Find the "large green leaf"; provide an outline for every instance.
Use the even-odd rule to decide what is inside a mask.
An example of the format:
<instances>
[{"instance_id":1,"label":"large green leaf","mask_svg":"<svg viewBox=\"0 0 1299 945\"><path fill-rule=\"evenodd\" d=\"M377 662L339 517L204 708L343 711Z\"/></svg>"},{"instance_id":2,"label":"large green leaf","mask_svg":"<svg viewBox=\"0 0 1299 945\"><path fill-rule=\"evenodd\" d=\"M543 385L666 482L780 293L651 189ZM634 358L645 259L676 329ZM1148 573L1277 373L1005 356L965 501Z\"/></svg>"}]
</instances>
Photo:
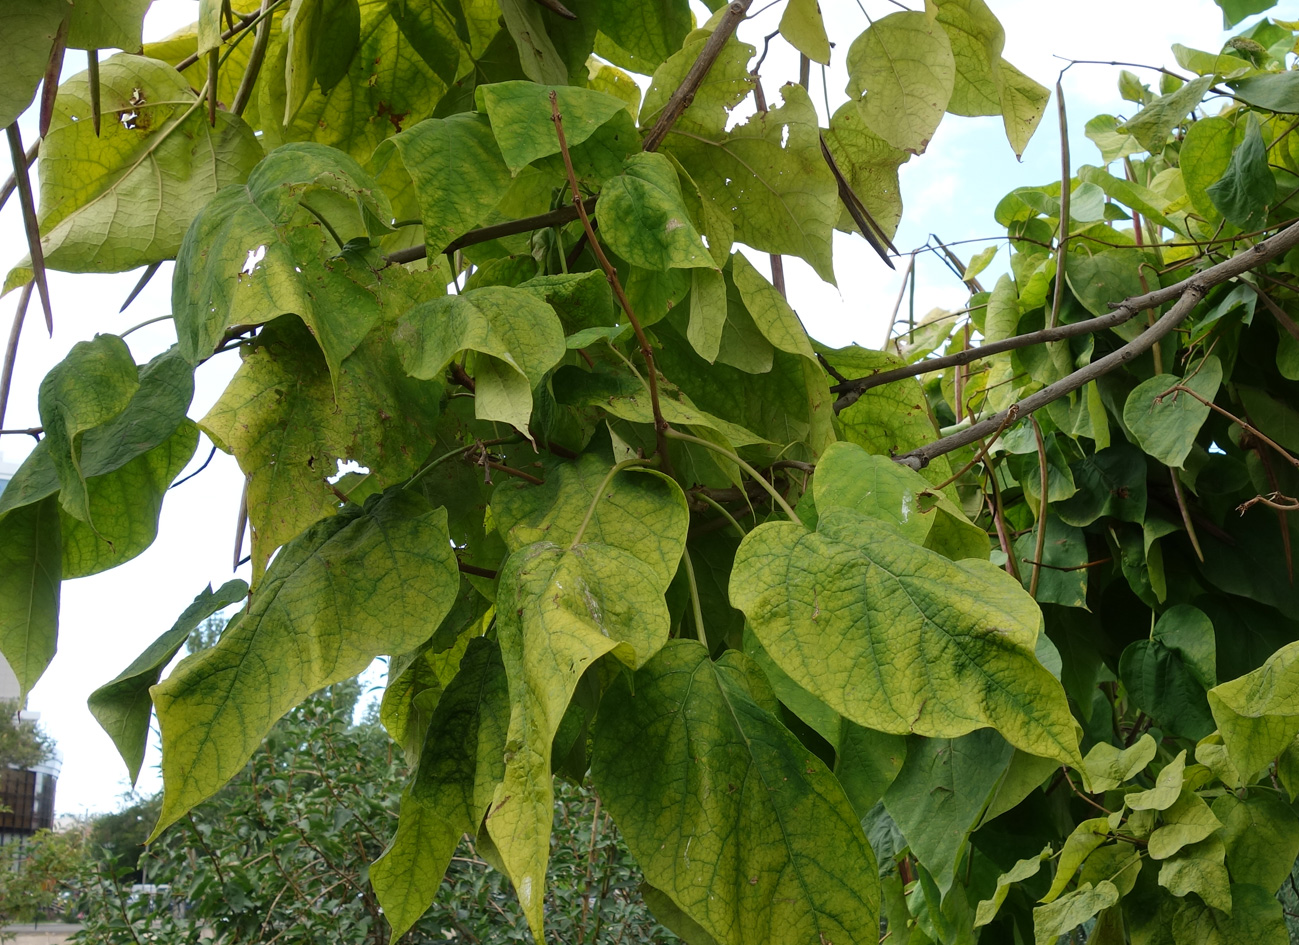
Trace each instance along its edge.
<instances>
[{"instance_id":1,"label":"large green leaf","mask_svg":"<svg viewBox=\"0 0 1299 945\"><path fill-rule=\"evenodd\" d=\"M358 673L378 654L412 650L452 605L460 581L442 510L431 509L415 491L399 490L369 499L364 508L349 507L313 527L279 553L244 615L214 646L186 659L161 683L151 689L162 735L164 796L155 836L235 775L281 715L312 692Z\"/></svg>"},{"instance_id":2,"label":"large green leaf","mask_svg":"<svg viewBox=\"0 0 1299 945\"><path fill-rule=\"evenodd\" d=\"M394 337L404 367L414 378L439 379L447 365L463 351L476 353L467 368L475 378L475 413L479 419L505 421L527 436L533 406L532 391L566 352L563 330L554 309L531 293L504 286L485 286L457 295L440 297L416 306L404 315Z\"/></svg>"},{"instance_id":3,"label":"large green leaf","mask_svg":"<svg viewBox=\"0 0 1299 945\"><path fill-rule=\"evenodd\" d=\"M17 677L21 697L25 697L43 673L56 650L61 576L61 539L57 499L50 497L0 514L0 652Z\"/></svg>"},{"instance_id":4,"label":"large green leaf","mask_svg":"<svg viewBox=\"0 0 1299 945\"><path fill-rule=\"evenodd\" d=\"M563 85L553 88L531 82L511 81L481 87L477 93L481 103L480 110L486 113L505 163L514 174L532 162L560 152L549 96L552 90L556 96L567 144L572 148L586 141L604 124L625 111L625 103L616 97L600 92Z\"/></svg>"},{"instance_id":5,"label":"large green leaf","mask_svg":"<svg viewBox=\"0 0 1299 945\"><path fill-rule=\"evenodd\" d=\"M1269 164L1267 146L1263 139L1258 119L1252 113L1248 116L1244 138L1235 149L1222 177L1204 190L1206 194L1223 217L1243 230L1253 230L1261 227L1276 193L1276 182Z\"/></svg>"},{"instance_id":6,"label":"large green leaf","mask_svg":"<svg viewBox=\"0 0 1299 945\"><path fill-rule=\"evenodd\" d=\"M884 522L847 509L832 509L821 515L815 533L795 524L769 523L754 529L739 547L730 587L732 603L743 611L769 654L797 682L853 722L883 731L952 738L986 726L997 728L1010 743L1031 753L1071 763L1080 759L1063 688L1034 657L1040 614L1031 599L1009 576L984 561L953 562L907 541Z\"/></svg>"},{"instance_id":7,"label":"large green leaf","mask_svg":"<svg viewBox=\"0 0 1299 945\"><path fill-rule=\"evenodd\" d=\"M124 341L116 335L98 335L92 341L76 343L67 356L48 373L40 384L39 411L48 442L48 454L55 466L61 487L60 499L63 509L74 517L92 525L82 452L84 435L94 428L106 425L125 410L139 388L138 370Z\"/></svg>"},{"instance_id":8,"label":"large green leaf","mask_svg":"<svg viewBox=\"0 0 1299 945\"><path fill-rule=\"evenodd\" d=\"M572 462L554 463L547 471L544 486L509 485L493 492L491 515L511 552L542 540L561 545L572 542L592 509L582 537L631 553L652 567L664 589L676 574L685 546L689 515L684 494L673 480L656 471L634 467L622 470L607 482L610 464L591 452Z\"/></svg>"},{"instance_id":9,"label":"large green leaf","mask_svg":"<svg viewBox=\"0 0 1299 945\"><path fill-rule=\"evenodd\" d=\"M938 4L937 20L948 36L955 64L955 82L947 110L953 114L968 116L1000 115L1002 109L998 79L1005 34L1000 22L982 0L944 0Z\"/></svg>"},{"instance_id":10,"label":"large green leaf","mask_svg":"<svg viewBox=\"0 0 1299 945\"><path fill-rule=\"evenodd\" d=\"M117 676L94 691L87 700L90 712L113 741L128 769L133 785L136 781L144 759L152 706L148 691L159 679L163 670L202 621L219 611L243 600L248 594L248 584L238 579L228 582L215 592L208 585L177 619L171 628L158 637Z\"/></svg>"},{"instance_id":11,"label":"large green leaf","mask_svg":"<svg viewBox=\"0 0 1299 945\"><path fill-rule=\"evenodd\" d=\"M694 641L673 641L635 675L634 689L623 679L607 695L597 725L593 772L595 781L647 879L719 944L750 945L815 942L874 943L878 938L879 891L874 858L846 796L824 764L794 738L766 709L772 698L756 666L740 654L729 650L717 663Z\"/></svg>"},{"instance_id":12,"label":"large green leaf","mask_svg":"<svg viewBox=\"0 0 1299 945\"><path fill-rule=\"evenodd\" d=\"M290 142L313 142L339 149L358 160L366 160L383 140L402 130L403 125L431 117L454 79L463 45L453 29L443 31L440 38L446 43L442 69L434 69L421 54L422 47L407 35L408 18L393 17L389 0L359 0L360 20L359 41L353 45L350 60L334 59L327 73L330 80L340 76L326 91L317 82L311 85L287 124L281 124L289 105L286 81L289 71L290 33L282 28L274 31L263 67L263 79L257 84L256 103L262 139L268 150ZM410 10L423 5L406 4Z\"/></svg>"},{"instance_id":13,"label":"large green leaf","mask_svg":"<svg viewBox=\"0 0 1299 945\"><path fill-rule=\"evenodd\" d=\"M1299 731L1299 643L1291 643L1279 649L1257 670L1209 690L1208 697L1210 707L1232 762L1244 777L1249 778L1286 749Z\"/></svg>"},{"instance_id":14,"label":"large green leaf","mask_svg":"<svg viewBox=\"0 0 1299 945\"><path fill-rule=\"evenodd\" d=\"M1290 114L1299 113L1299 84L1289 70L1276 73L1267 73L1250 76L1241 80L1235 84L1234 93L1240 100L1265 110ZM1255 0L1255 2L1267 2L1267 0Z\"/></svg>"},{"instance_id":15,"label":"large green leaf","mask_svg":"<svg viewBox=\"0 0 1299 945\"><path fill-rule=\"evenodd\" d=\"M849 74L848 95L859 99L863 120L869 129L897 149L919 154L924 152L953 95L957 70L951 42L943 26L928 14L919 12L895 12L877 20L853 42L848 52L847 65Z\"/></svg>"},{"instance_id":16,"label":"large green leaf","mask_svg":"<svg viewBox=\"0 0 1299 945\"><path fill-rule=\"evenodd\" d=\"M606 42L597 39L597 51L615 64L639 73L649 74L680 48L693 23L687 0L624 0L620 2L602 5L599 21L600 33L614 44L616 51Z\"/></svg>"},{"instance_id":17,"label":"large green leaf","mask_svg":"<svg viewBox=\"0 0 1299 945\"><path fill-rule=\"evenodd\" d=\"M67 5L61 0L11 0L0 13L0 30L6 38L7 54L4 81L0 85L0 126L9 126L27 109L45 72L54 39L67 11Z\"/></svg>"},{"instance_id":18,"label":"large green leaf","mask_svg":"<svg viewBox=\"0 0 1299 945\"><path fill-rule=\"evenodd\" d=\"M472 639L455 677L451 680L434 711L412 783L403 797L397 831L384 853L370 868L370 878L396 940L422 916L433 900L462 834L475 833L503 776L508 718L508 684L498 645L488 639Z\"/></svg>"},{"instance_id":19,"label":"large green leaf","mask_svg":"<svg viewBox=\"0 0 1299 945\"><path fill-rule=\"evenodd\" d=\"M287 42L285 79L286 97L283 124L288 125L314 85L327 95L345 76L359 41L361 15L358 0L293 0L281 26Z\"/></svg>"},{"instance_id":20,"label":"large green leaf","mask_svg":"<svg viewBox=\"0 0 1299 945\"><path fill-rule=\"evenodd\" d=\"M99 97L104 117L98 135L91 124L91 92L84 72L61 85L49 131L42 144L38 170L41 185L40 224L45 261L49 267L74 272L117 272L175 257L193 216L224 186L242 182L264 154L250 127L231 113L219 109L215 127L208 124L199 100L179 73L163 62L122 53L101 64Z\"/></svg>"},{"instance_id":21,"label":"large green leaf","mask_svg":"<svg viewBox=\"0 0 1299 945\"><path fill-rule=\"evenodd\" d=\"M67 47L75 49L119 48L129 52L140 50L143 20L152 0L78 0L73 5L68 26Z\"/></svg>"},{"instance_id":22,"label":"large green leaf","mask_svg":"<svg viewBox=\"0 0 1299 945\"><path fill-rule=\"evenodd\" d=\"M1170 391L1177 386L1186 386L1206 401L1213 402L1222 379L1222 367L1218 357L1211 355L1201 361L1184 378L1162 373L1141 383L1128 396L1123 409L1123 421L1143 450L1166 465L1182 467L1210 411L1206 403L1182 391Z\"/></svg>"},{"instance_id":23,"label":"large green leaf","mask_svg":"<svg viewBox=\"0 0 1299 945\"><path fill-rule=\"evenodd\" d=\"M812 482L817 512L837 507L852 508L863 515L885 521L910 541L955 559L970 557L986 559L988 554L987 534L969 522L962 511L944 494L934 491L923 476L887 457L868 453L856 444L842 442L830 445L823 454Z\"/></svg>"},{"instance_id":24,"label":"large green leaf","mask_svg":"<svg viewBox=\"0 0 1299 945\"><path fill-rule=\"evenodd\" d=\"M641 152L629 156L624 163L623 173L607 182L599 197L596 212L601 224L601 239L619 256L633 265L658 270L678 268L713 267L715 263L688 213L675 167L667 157L654 153Z\"/></svg>"},{"instance_id":25,"label":"large green leaf","mask_svg":"<svg viewBox=\"0 0 1299 945\"><path fill-rule=\"evenodd\" d=\"M349 270L340 277L370 278L369 286L351 283L370 304L350 312L358 320L378 323L357 349L342 361L332 381L327 363L306 326L297 317L277 320L243 351L243 363L218 402L203 419L203 428L218 446L236 456L244 473L249 476L247 507L253 530L254 577L258 577L272 551L338 507L338 494L328 480L337 474L339 461L353 460L366 466L380 488L408 477L431 450L442 385L408 378L388 336L397 314L415 297L441 288L420 275L408 276L398 270L384 272L382 280L365 270Z\"/></svg>"},{"instance_id":26,"label":"large green leaf","mask_svg":"<svg viewBox=\"0 0 1299 945\"><path fill-rule=\"evenodd\" d=\"M883 796L883 803L903 833L913 853L933 876L940 891L945 895L951 887L969 835L978 824L1013 755L1013 747L994 731L984 728L954 739L908 738L906 760L897 776Z\"/></svg>"},{"instance_id":27,"label":"large green leaf","mask_svg":"<svg viewBox=\"0 0 1299 945\"><path fill-rule=\"evenodd\" d=\"M1188 113L1198 106L1205 93L1213 84L1215 76L1202 76L1187 82L1171 93L1156 99L1118 129L1133 136L1145 149L1153 154L1161 153L1167 141L1169 133L1184 120Z\"/></svg>"},{"instance_id":28,"label":"large green leaf","mask_svg":"<svg viewBox=\"0 0 1299 945\"><path fill-rule=\"evenodd\" d=\"M1180 153L1180 165L1187 194L1194 208L1207 222L1216 223L1221 217L1221 213L1207 189L1222 178L1231 163L1236 134L1234 122L1219 116L1210 116L1192 124L1185 136Z\"/></svg>"},{"instance_id":29,"label":"large green leaf","mask_svg":"<svg viewBox=\"0 0 1299 945\"><path fill-rule=\"evenodd\" d=\"M1087 456L1070 467L1078 491L1067 500L1052 505L1051 511L1067 524L1084 527L1105 516L1139 524L1145 521L1147 500L1146 461L1141 451L1127 443L1117 443Z\"/></svg>"},{"instance_id":30,"label":"large green leaf","mask_svg":"<svg viewBox=\"0 0 1299 945\"><path fill-rule=\"evenodd\" d=\"M497 595L497 632L509 681L511 707L504 779L495 792L486 825L536 939L542 940L544 887L554 805L551 766L551 744L583 672L608 652L632 668L640 667L668 640L669 616L663 595L669 581L646 562L623 549L590 541L561 545L546 541L530 544L512 553L501 570Z\"/></svg>"},{"instance_id":31,"label":"large green leaf","mask_svg":"<svg viewBox=\"0 0 1299 945\"><path fill-rule=\"evenodd\" d=\"M471 112L421 122L382 143L376 151L372 162L378 179L391 193L402 187L401 170L408 176L413 186L430 254L440 253L448 244L480 223L500 201L511 179L486 116Z\"/></svg>"},{"instance_id":32,"label":"large green leaf","mask_svg":"<svg viewBox=\"0 0 1299 945\"><path fill-rule=\"evenodd\" d=\"M1233 945L1238 942L1253 945L1286 945L1290 940L1282 905L1269 891L1247 883L1233 883L1230 888L1231 914L1189 898L1173 918L1172 932L1178 945Z\"/></svg>"},{"instance_id":33,"label":"large green leaf","mask_svg":"<svg viewBox=\"0 0 1299 945\"><path fill-rule=\"evenodd\" d=\"M296 314L308 325L320 346L333 373L377 321L374 280L352 278L323 220L342 241L381 235L392 215L388 202L371 177L348 155L314 143L280 147L257 165L245 185L223 189L202 208L181 245L173 280L172 305L181 352L195 364L209 357L231 327L263 324L283 314Z\"/></svg>"}]
</instances>

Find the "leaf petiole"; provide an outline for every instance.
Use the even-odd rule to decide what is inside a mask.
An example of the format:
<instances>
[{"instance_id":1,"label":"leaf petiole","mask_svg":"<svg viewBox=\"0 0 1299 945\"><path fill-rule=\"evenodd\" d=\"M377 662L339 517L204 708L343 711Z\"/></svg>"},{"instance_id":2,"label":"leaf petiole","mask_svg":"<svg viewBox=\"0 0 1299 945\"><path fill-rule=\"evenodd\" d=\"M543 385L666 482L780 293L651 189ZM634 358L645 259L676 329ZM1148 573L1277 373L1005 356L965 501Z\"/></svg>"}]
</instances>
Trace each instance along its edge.
<instances>
[{"instance_id":1,"label":"leaf petiole","mask_svg":"<svg viewBox=\"0 0 1299 945\"><path fill-rule=\"evenodd\" d=\"M644 466L653 465L654 459L633 458L619 462L612 467L601 482L568 549L573 550L581 541L585 531L591 520L601 497L617 473L624 469L636 466Z\"/></svg>"},{"instance_id":2,"label":"leaf petiole","mask_svg":"<svg viewBox=\"0 0 1299 945\"><path fill-rule=\"evenodd\" d=\"M792 522L802 525L801 520L793 509L774 487L750 465L733 452L701 438L682 433L670 428L664 432L667 437L699 445L729 458L767 491Z\"/></svg>"}]
</instances>

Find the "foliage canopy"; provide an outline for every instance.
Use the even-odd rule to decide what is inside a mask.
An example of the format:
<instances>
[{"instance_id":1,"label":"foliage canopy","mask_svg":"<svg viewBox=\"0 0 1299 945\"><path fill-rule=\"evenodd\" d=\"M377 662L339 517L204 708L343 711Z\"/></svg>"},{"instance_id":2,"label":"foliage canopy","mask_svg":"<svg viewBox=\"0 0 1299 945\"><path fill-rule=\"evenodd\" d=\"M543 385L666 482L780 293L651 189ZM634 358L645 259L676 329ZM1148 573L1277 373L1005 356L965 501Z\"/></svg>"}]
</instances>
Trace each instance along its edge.
<instances>
[{"instance_id":1,"label":"foliage canopy","mask_svg":"<svg viewBox=\"0 0 1299 945\"><path fill-rule=\"evenodd\" d=\"M1061 180L1016 189L997 206L1010 264L989 291L978 281L994 247L963 267L970 305L913 322L883 351L818 345L785 298L782 256L796 256L833 281L832 232L858 232L885 255L901 212L896 168L925 150L944 114L999 117L1017 154L1032 135L1051 93L1003 59L1004 29L982 0L940 0L878 18L846 47L847 95L822 128L805 80L766 98L757 49L735 37L751 3L720 4L697 25L685 0L265 1L256 9L201 0L195 27L139 49L139 3L25 0L0 13L5 32L76 49L120 33L124 50L43 97L39 206L18 174L32 253L4 282L48 307L44 270L119 271L175 259L171 306L178 344L141 366L118 335L81 341L40 385L41 441L0 498L0 649L29 689L55 652L60 581L113 568L151 544L165 492L193 456L200 432L240 461L251 540L251 579L210 591L90 703L135 774L156 711L165 788L156 837L238 773L287 709L386 654L392 665L380 717L411 769L396 830L368 878L397 936L426 912L462 834L511 881L534 936L543 936L555 773L592 780L646 876L645 897L661 921L693 944L877 942L881 915L894 942L1050 941L1084 924L1096 942L1279 942L1287 934L1276 894L1299 852L1299 631L1292 549L1299 496L1297 137L1296 24L1262 18L1217 53L1178 46L1156 89L1121 73L1132 114L1087 122L1101 162L1074 166L1066 145ZM811 65L833 54L817 4L788 0L779 32ZM224 395L204 418L188 418L195 365L235 349L243 360ZM44 69L28 48L5 68L3 120L24 109ZM247 598L218 643L162 672L201 620ZM1269 5L1221 0L1229 23ZM770 257L770 280L736 245Z\"/></svg>"}]
</instances>

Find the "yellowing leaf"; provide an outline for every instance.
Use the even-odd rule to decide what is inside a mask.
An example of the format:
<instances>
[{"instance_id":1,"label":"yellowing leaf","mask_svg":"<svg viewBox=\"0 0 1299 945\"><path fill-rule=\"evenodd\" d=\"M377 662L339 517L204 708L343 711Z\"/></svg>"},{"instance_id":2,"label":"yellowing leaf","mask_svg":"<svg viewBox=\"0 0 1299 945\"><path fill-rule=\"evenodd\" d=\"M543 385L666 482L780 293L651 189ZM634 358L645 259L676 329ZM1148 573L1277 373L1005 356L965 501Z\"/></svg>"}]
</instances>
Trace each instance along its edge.
<instances>
[{"instance_id":1,"label":"yellowing leaf","mask_svg":"<svg viewBox=\"0 0 1299 945\"><path fill-rule=\"evenodd\" d=\"M1289 747L1299 728L1299 642L1280 647L1258 670L1208 690L1209 703L1230 758L1239 772L1248 779Z\"/></svg>"},{"instance_id":2,"label":"yellowing leaf","mask_svg":"<svg viewBox=\"0 0 1299 945\"><path fill-rule=\"evenodd\" d=\"M369 499L363 509L350 506L313 527L280 552L247 609L213 647L187 658L161 683L151 689L162 734L164 797L155 836L213 793L240 770L278 718L312 692L360 672L376 655L413 649L451 606L460 580L447 532L445 511L432 509L413 491L398 490Z\"/></svg>"},{"instance_id":3,"label":"yellowing leaf","mask_svg":"<svg viewBox=\"0 0 1299 945\"><path fill-rule=\"evenodd\" d=\"M622 174L609 180L601 192L595 213L601 224L601 237L614 252L633 265L659 270L678 268L714 267L713 260L694 225L686 208L676 170L668 158L660 154L642 152L629 156L624 163Z\"/></svg>"},{"instance_id":4,"label":"yellowing leaf","mask_svg":"<svg viewBox=\"0 0 1299 945\"><path fill-rule=\"evenodd\" d=\"M998 79L1005 34L1000 22L982 0L939 0L936 21L942 26L950 41L955 64L955 82L947 110L953 114L968 116L1001 115L1001 100Z\"/></svg>"},{"instance_id":5,"label":"yellowing leaf","mask_svg":"<svg viewBox=\"0 0 1299 945\"><path fill-rule=\"evenodd\" d=\"M607 695L597 722L593 777L649 883L721 945L791 945L808 942L873 943L878 937L879 892L875 861L855 814L832 774L763 707L772 700L756 665L732 650L714 664L698 642L674 640L635 675L634 688L621 680ZM770 843L748 842L759 836L772 838Z\"/></svg>"},{"instance_id":6,"label":"yellowing leaf","mask_svg":"<svg viewBox=\"0 0 1299 945\"><path fill-rule=\"evenodd\" d=\"M1083 770L1087 777L1087 789L1094 793L1103 793L1118 787L1122 782L1133 779L1155 756L1159 747L1153 738L1146 732L1136 743L1122 750L1106 742L1099 742L1090 749L1083 761Z\"/></svg>"},{"instance_id":7,"label":"yellowing leaf","mask_svg":"<svg viewBox=\"0 0 1299 945\"><path fill-rule=\"evenodd\" d=\"M830 64L831 48L819 4L816 0L789 0L779 24L781 35L801 53L813 61L826 65Z\"/></svg>"},{"instance_id":8,"label":"yellowing leaf","mask_svg":"<svg viewBox=\"0 0 1299 945\"><path fill-rule=\"evenodd\" d=\"M849 75L848 95L858 99L864 122L876 134L895 148L917 154L924 152L952 97L956 75L956 65L951 43L943 27L924 12L895 12L877 20L851 44L847 59Z\"/></svg>"},{"instance_id":9,"label":"yellowing leaf","mask_svg":"<svg viewBox=\"0 0 1299 945\"><path fill-rule=\"evenodd\" d=\"M847 509L831 509L821 516L815 533L795 524L768 523L751 531L738 551L730 586L732 604L744 612L767 652L797 682L853 722L883 731L953 738L984 726L995 727L1011 743L1033 754L1073 763L1080 760L1063 689L1034 656L1039 616L1036 606L1012 578L981 561L953 562L909 542L879 521Z\"/></svg>"}]
</instances>

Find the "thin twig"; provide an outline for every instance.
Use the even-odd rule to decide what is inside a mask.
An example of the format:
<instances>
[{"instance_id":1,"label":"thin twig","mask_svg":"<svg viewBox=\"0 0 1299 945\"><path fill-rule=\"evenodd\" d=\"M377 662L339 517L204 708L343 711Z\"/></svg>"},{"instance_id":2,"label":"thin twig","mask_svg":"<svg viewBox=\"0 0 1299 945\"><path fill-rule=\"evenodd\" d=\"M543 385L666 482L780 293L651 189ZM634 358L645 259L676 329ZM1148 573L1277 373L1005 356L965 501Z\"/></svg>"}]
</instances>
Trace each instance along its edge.
<instances>
[{"instance_id":1,"label":"thin twig","mask_svg":"<svg viewBox=\"0 0 1299 945\"><path fill-rule=\"evenodd\" d=\"M617 272L605 254L596 236L582 201L575 171L564 131L556 93L552 90L550 94L553 121L566 170L573 203L586 234L589 245L601 266L619 304L627 315L639 342L641 353L645 361L656 439L656 446L664 472L671 477L672 471L667 449L666 436L669 426L662 413L659 395L657 371L650 344L618 278ZM740 6L747 10L748 3L736 2L731 9Z\"/></svg>"},{"instance_id":2,"label":"thin twig","mask_svg":"<svg viewBox=\"0 0 1299 945\"><path fill-rule=\"evenodd\" d=\"M566 204L553 210L530 217L499 223L469 231L451 242L441 251L450 253L466 247L501 238L548 228L577 220L579 215L575 207L570 204ZM424 258L428 255L428 245L421 245L390 253L383 258L387 264L405 264ZM583 206L588 213L593 212L598 198L592 196L583 201ZM570 267L576 260L571 256L569 262Z\"/></svg>"},{"instance_id":3,"label":"thin twig","mask_svg":"<svg viewBox=\"0 0 1299 945\"><path fill-rule=\"evenodd\" d=\"M271 32L271 18L266 16L271 0L262 0L259 18L254 37L254 42L245 71L231 106L230 111L237 116L241 116L250 101L269 43Z\"/></svg>"},{"instance_id":4,"label":"thin twig","mask_svg":"<svg viewBox=\"0 0 1299 945\"><path fill-rule=\"evenodd\" d=\"M1136 312L1179 296L1178 301L1150 328L1136 339L1081 369L1019 401L1016 407L1021 418L1080 388L1090 381L1136 358L1180 325L1190 314L1212 287L1235 277L1284 253L1299 243L1299 225L1292 226L1184 282L1121 303L1120 308ZM896 457L895 460L915 469L923 468L936 456L945 454L984 437L997 430L1008 412L1002 411L963 430Z\"/></svg>"},{"instance_id":5,"label":"thin twig","mask_svg":"<svg viewBox=\"0 0 1299 945\"><path fill-rule=\"evenodd\" d=\"M1037 567L1063 572L1071 572L1088 569L1102 564L1109 563L1114 559L1108 557L1087 562L1083 564L1074 566L1064 566L1054 565L1041 561L1037 561L1026 558L1020 559L1025 563L1031 564Z\"/></svg>"},{"instance_id":6,"label":"thin twig","mask_svg":"<svg viewBox=\"0 0 1299 945\"><path fill-rule=\"evenodd\" d=\"M1038 453L1040 477L1040 496L1033 568L1030 579L1029 594L1035 598L1038 590L1046 534L1049 484L1049 474L1045 443L1038 423L1035 417L1029 417L1033 429Z\"/></svg>"},{"instance_id":7,"label":"thin twig","mask_svg":"<svg viewBox=\"0 0 1299 945\"><path fill-rule=\"evenodd\" d=\"M1156 403L1162 402L1162 398L1172 393L1186 393L1202 404L1240 426L1245 431L1269 446L1292 465L1299 469L1299 459L1248 422L1205 398L1190 388L1182 384L1177 384L1162 393L1155 398Z\"/></svg>"},{"instance_id":8,"label":"thin twig","mask_svg":"<svg viewBox=\"0 0 1299 945\"><path fill-rule=\"evenodd\" d=\"M677 120L692 103L697 92L727 42L734 33L739 24L746 16L753 0L734 0L730 5L706 41L698 57L664 106L655 123L644 139L643 147L645 151L656 151Z\"/></svg>"},{"instance_id":9,"label":"thin twig","mask_svg":"<svg viewBox=\"0 0 1299 945\"><path fill-rule=\"evenodd\" d=\"M1171 480L1175 496L1187 534L1197 558L1202 564L1205 560L1193 522L1183 488L1175 468L1167 467Z\"/></svg>"},{"instance_id":10,"label":"thin twig","mask_svg":"<svg viewBox=\"0 0 1299 945\"><path fill-rule=\"evenodd\" d=\"M916 257L916 252L913 251L908 258L906 266L903 272L903 277L885 334L882 349L887 351L889 344L892 339L893 331L902 302L905 296L908 283L913 277ZM849 384L854 382L848 381L843 381Z\"/></svg>"},{"instance_id":11,"label":"thin twig","mask_svg":"<svg viewBox=\"0 0 1299 945\"><path fill-rule=\"evenodd\" d=\"M30 179L26 165L19 127L16 121L6 129L28 243L34 279L43 307L47 329L52 338L53 333L52 310L46 278L43 250Z\"/></svg>"},{"instance_id":12,"label":"thin twig","mask_svg":"<svg viewBox=\"0 0 1299 945\"><path fill-rule=\"evenodd\" d=\"M1071 174L1066 107L1062 87L1063 69L1056 83L1056 90L1061 152L1061 184L1059 228L1057 242L1057 267L1052 305L1046 328L1056 328L1063 297L1066 267L1066 256L1069 233L1071 190Z\"/></svg>"},{"instance_id":13,"label":"thin twig","mask_svg":"<svg viewBox=\"0 0 1299 945\"><path fill-rule=\"evenodd\" d=\"M6 411L8 397L11 389L17 349L20 334L32 293L34 283L29 281L21 290L4 356L3 367L0 371L0 427L2 427Z\"/></svg>"},{"instance_id":14,"label":"thin twig","mask_svg":"<svg viewBox=\"0 0 1299 945\"><path fill-rule=\"evenodd\" d=\"M933 487L935 491L939 491L952 484L981 461L985 456L989 448L994 445L1001 434L1009 425L1015 421L1017 414L1011 410L995 434L984 441L974 458L947 479Z\"/></svg>"}]
</instances>

